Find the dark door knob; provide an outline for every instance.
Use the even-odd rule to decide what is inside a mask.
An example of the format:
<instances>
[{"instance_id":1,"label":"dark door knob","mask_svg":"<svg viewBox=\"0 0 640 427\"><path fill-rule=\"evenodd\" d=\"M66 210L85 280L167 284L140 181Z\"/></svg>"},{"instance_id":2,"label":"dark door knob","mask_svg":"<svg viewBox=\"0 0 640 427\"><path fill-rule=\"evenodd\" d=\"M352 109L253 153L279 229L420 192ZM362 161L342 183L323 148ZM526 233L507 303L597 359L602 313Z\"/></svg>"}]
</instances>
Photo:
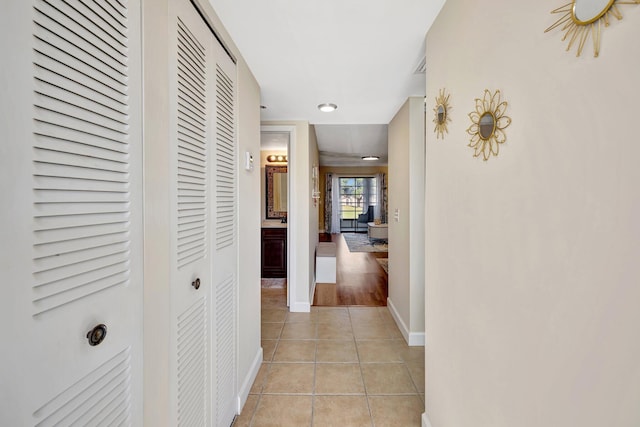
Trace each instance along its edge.
<instances>
[{"instance_id":1,"label":"dark door knob","mask_svg":"<svg viewBox=\"0 0 640 427\"><path fill-rule=\"evenodd\" d=\"M103 342L106 337L107 333L107 327L103 324L99 324L87 333L87 338L90 346L96 346Z\"/></svg>"},{"instance_id":2,"label":"dark door knob","mask_svg":"<svg viewBox=\"0 0 640 427\"><path fill-rule=\"evenodd\" d=\"M192 282L192 286L197 290L201 287L200 286L201 283L199 278L196 278L196 280Z\"/></svg>"}]
</instances>

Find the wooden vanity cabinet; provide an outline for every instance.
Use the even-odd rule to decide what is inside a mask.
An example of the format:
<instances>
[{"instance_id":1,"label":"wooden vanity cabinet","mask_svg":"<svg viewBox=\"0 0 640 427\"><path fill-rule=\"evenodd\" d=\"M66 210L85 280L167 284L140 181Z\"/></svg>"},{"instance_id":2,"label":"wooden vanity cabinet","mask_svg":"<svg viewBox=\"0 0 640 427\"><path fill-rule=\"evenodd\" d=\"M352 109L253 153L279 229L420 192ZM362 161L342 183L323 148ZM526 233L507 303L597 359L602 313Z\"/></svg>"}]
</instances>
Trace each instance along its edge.
<instances>
[{"instance_id":1,"label":"wooden vanity cabinet","mask_svg":"<svg viewBox=\"0 0 640 427\"><path fill-rule=\"evenodd\" d=\"M287 228L262 228L261 239L261 252L262 278L287 278Z\"/></svg>"}]
</instances>

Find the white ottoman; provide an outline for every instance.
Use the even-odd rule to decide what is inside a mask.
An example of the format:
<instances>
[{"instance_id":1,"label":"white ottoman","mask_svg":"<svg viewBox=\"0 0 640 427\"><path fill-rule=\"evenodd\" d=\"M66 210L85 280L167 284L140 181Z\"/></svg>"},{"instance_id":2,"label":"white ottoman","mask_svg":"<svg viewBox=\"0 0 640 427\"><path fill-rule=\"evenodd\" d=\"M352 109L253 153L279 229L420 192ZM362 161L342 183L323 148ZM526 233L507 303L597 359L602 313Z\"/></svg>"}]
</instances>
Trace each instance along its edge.
<instances>
[{"instance_id":1,"label":"white ottoman","mask_svg":"<svg viewBox=\"0 0 640 427\"><path fill-rule=\"evenodd\" d=\"M336 244L332 242L319 242L316 251L316 283L336 283Z\"/></svg>"},{"instance_id":2,"label":"white ottoman","mask_svg":"<svg viewBox=\"0 0 640 427\"><path fill-rule=\"evenodd\" d=\"M376 224L373 222L368 222L368 238L373 239L388 240L388 224Z\"/></svg>"}]
</instances>

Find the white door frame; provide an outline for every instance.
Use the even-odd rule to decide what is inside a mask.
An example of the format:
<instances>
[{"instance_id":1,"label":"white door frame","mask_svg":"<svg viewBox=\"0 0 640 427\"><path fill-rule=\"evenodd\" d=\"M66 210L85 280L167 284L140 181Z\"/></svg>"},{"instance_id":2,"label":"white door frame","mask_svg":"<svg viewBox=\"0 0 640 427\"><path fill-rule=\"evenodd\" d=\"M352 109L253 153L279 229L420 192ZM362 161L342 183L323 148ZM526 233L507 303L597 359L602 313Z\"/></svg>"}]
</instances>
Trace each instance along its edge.
<instances>
[{"instance_id":1,"label":"white door frame","mask_svg":"<svg viewBox=\"0 0 640 427\"><path fill-rule=\"evenodd\" d=\"M292 246L292 242L295 242L297 236L296 227L298 220L295 214L295 210L297 206L299 197L299 185L290 177L295 176L296 154L295 150L296 132L296 126L292 125L261 125L261 132L268 132L289 133L289 141L287 151L288 160L287 167L288 193L287 234L287 306L290 308L291 301L296 301L295 294L295 284L292 284L292 280L296 277L297 267L297 258L296 251L291 250Z\"/></svg>"}]
</instances>

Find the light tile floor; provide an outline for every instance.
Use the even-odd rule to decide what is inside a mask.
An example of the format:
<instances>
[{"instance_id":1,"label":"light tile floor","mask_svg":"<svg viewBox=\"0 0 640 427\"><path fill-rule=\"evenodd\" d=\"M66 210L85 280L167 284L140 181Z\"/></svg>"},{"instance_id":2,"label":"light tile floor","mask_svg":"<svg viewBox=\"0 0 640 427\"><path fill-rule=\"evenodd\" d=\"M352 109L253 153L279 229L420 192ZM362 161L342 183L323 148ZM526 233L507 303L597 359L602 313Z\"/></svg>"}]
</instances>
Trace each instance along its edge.
<instances>
[{"instance_id":1,"label":"light tile floor","mask_svg":"<svg viewBox=\"0 0 640 427\"><path fill-rule=\"evenodd\" d=\"M288 313L284 291L277 289L263 289L262 308L262 330L264 361L241 415L236 419L234 426L264 427L269 426L403 426L421 426L421 415L424 411L424 347L408 347L386 307L312 307L311 313Z\"/></svg>"}]
</instances>

